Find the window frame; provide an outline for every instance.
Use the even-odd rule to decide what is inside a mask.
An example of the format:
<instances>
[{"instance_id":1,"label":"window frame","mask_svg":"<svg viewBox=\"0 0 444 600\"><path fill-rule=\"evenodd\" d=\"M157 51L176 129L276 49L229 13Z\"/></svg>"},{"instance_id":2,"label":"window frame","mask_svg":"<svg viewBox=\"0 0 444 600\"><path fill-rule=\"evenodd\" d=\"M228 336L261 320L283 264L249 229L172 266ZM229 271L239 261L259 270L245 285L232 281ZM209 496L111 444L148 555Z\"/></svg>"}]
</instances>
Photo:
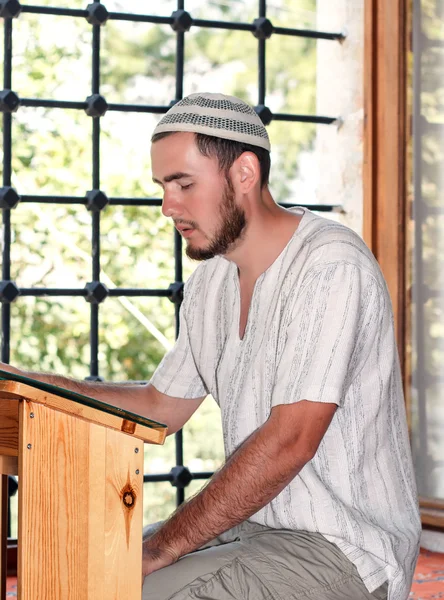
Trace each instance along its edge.
<instances>
[{"instance_id":1,"label":"window frame","mask_svg":"<svg viewBox=\"0 0 444 600\"><path fill-rule=\"evenodd\" d=\"M411 241L409 235L412 198L409 190L413 175L413 166L411 157L412 121L412 105L409 94L411 83L408 60L412 47L413 0L366 0L365 18L364 101L364 158L363 175L364 197L364 238L380 265L387 283L393 306L395 327L405 394L409 427L411 431L411 404L410 389L412 376L411 353L411 341L412 337L410 276L411 272ZM422 525L444 530L444 502L438 499L419 497Z\"/></svg>"}]
</instances>

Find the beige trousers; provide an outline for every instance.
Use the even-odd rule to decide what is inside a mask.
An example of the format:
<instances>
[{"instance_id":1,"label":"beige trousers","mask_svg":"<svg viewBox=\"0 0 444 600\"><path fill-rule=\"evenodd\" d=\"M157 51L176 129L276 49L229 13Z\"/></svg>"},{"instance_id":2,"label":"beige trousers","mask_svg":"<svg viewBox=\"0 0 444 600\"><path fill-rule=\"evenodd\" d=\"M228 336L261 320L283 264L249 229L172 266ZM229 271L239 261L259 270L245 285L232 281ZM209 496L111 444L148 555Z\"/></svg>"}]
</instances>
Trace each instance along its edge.
<instances>
[{"instance_id":1,"label":"beige trousers","mask_svg":"<svg viewBox=\"0 0 444 600\"><path fill-rule=\"evenodd\" d=\"M160 570L146 577L143 586L143 600L361 600L387 600L387 582L371 594L366 589L354 566L337 547L326 540L321 534L272 529L248 521L223 534L205 547L182 558L175 564ZM150 535L160 524L144 529L144 537Z\"/></svg>"}]
</instances>

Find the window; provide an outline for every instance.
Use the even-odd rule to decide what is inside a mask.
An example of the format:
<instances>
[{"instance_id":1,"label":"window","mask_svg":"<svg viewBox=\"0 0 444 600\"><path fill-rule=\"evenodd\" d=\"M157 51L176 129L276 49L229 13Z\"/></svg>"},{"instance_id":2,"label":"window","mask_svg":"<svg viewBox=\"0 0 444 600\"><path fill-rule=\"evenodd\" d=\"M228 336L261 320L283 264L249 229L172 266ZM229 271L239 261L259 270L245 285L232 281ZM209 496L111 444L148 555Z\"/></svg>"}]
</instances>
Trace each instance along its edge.
<instances>
[{"instance_id":1,"label":"window","mask_svg":"<svg viewBox=\"0 0 444 600\"><path fill-rule=\"evenodd\" d=\"M30 0L26 3L0 2L4 31L3 153L1 202L3 210L2 315L2 359L30 369L41 369L82 378L116 380L148 380L162 356L174 342L184 277L194 268L182 257L181 238L160 214L161 201L149 175L149 137L156 121L174 100L201 88L237 94L257 107L257 111L268 126L274 149L274 195L287 206L312 185L297 174L300 160L311 166L317 127L328 127L336 123L338 114L316 114L316 57L318 40L334 46L344 38L340 31L318 31L315 0L264 2L228 0L221 2L161 2L152 14L139 12L146 4L133 0L83 3L79 0L64 0L56 3ZM195 481L206 478L222 458L221 446L197 446L196 434L218 434L211 404L164 448L148 450L145 479L158 489L146 495L150 521L164 517L171 509L172 484L177 487L176 502L182 502L190 476L184 462L191 467ZM332 211L332 203L313 207ZM167 473L167 465L180 467Z\"/></svg>"}]
</instances>

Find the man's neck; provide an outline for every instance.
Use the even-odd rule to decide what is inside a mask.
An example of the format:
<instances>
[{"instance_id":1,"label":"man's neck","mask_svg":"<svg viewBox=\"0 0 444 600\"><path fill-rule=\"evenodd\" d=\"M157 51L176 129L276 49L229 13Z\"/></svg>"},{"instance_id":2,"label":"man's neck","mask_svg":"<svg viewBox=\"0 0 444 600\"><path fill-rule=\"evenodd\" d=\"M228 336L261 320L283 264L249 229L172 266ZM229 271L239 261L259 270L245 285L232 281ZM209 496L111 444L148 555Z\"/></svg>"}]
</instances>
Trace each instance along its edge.
<instances>
[{"instance_id":1,"label":"man's neck","mask_svg":"<svg viewBox=\"0 0 444 600\"><path fill-rule=\"evenodd\" d=\"M238 245L224 257L237 264L240 280L254 283L260 275L272 265L287 245L299 225L302 215L284 209L276 204L267 190L268 196L263 204L257 205L247 213L247 226L244 236Z\"/></svg>"}]
</instances>

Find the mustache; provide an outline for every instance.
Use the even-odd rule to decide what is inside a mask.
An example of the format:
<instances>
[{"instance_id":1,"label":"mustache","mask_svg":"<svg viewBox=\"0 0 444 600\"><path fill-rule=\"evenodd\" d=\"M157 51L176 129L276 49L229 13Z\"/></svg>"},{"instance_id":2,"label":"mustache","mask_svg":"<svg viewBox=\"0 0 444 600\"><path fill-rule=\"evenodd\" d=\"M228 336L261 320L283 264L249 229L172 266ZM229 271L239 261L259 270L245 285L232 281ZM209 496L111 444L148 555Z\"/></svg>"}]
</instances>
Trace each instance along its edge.
<instances>
[{"instance_id":1,"label":"mustache","mask_svg":"<svg viewBox=\"0 0 444 600\"><path fill-rule=\"evenodd\" d=\"M198 225L197 223L193 221L189 221L181 219L173 219L174 224L175 226L180 225L184 225L194 229L198 229Z\"/></svg>"}]
</instances>

